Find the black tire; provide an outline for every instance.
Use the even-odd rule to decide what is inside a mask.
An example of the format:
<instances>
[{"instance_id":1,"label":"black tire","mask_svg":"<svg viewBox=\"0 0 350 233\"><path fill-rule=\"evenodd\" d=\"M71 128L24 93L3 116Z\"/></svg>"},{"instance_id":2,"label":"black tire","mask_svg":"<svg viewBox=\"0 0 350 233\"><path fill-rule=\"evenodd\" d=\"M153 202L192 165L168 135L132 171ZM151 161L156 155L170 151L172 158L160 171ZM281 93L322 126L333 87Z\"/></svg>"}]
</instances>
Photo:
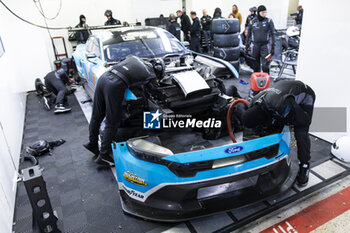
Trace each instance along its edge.
<instances>
[{"instance_id":1,"label":"black tire","mask_svg":"<svg viewBox=\"0 0 350 233\"><path fill-rule=\"evenodd\" d=\"M239 59L240 55L240 49L239 47L225 48L218 48L214 47L214 57L220 58L227 61L234 61Z\"/></svg>"},{"instance_id":2,"label":"black tire","mask_svg":"<svg viewBox=\"0 0 350 233\"><path fill-rule=\"evenodd\" d=\"M214 34L214 46L221 47L236 47L238 46L240 41L239 34L240 33L235 33L233 34Z\"/></svg>"},{"instance_id":3,"label":"black tire","mask_svg":"<svg viewBox=\"0 0 350 233\"><path fill-rule=\"evenodd\" d=\"M240 24L238 19L227 19L224 18L220 19L214 19L212 22L212 33L217 34L230 34L240 32Z\"/></svg>"},{"instance_id":4,"label":"black tire","mask_svg":"<svg viewBox=\"0 0 350 233\"><path fill-rule=\"evenodd\" d=\"M238 73L239 73L239 70L240 64L239 60L235 61L230 61L230 63L233 67L234 66Z\"/></svg>"}]
</instances>

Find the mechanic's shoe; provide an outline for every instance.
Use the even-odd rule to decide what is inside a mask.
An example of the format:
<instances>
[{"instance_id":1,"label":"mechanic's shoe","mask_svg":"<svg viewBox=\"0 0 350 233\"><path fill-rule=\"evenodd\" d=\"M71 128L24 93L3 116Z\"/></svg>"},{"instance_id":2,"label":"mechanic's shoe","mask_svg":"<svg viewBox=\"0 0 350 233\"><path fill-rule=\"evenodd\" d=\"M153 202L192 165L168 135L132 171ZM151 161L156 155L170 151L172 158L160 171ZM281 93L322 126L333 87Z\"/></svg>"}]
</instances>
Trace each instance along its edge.
<instances>
[{"instance_id":1,"label":"mechanic's shoe","mask_svg":"<svg viewBox=\"0 0 350 233\"><path fill-rule=\"evenodd\" d=\"M245 63L244 63L240 65L240 69L251 72L254 72L252 68Z\"/></svg>"},{"instance_id":2,"label":"mechanic's shoe","mask_svg":"<svg viewBox=\"0 0 350 233\"><path fill-rule=\"evenodd\" d=\"M99 149L97 145L98 144L94 145L95 144L88 142L90 143L83 144L84 147L91 152L96 156L98 156L100 152L99 153Z\"/></svg>"},{"instance_id":3,"label":"mechanic's shoe","mask_svg":"<svg viewBox=\"0 0 350 233\"><path fill-rule=\"evenodd\" d=\"M49 111L51 108L48 98L44 96L43 99L43 101L45 109Z\"/></svg>"},{"instance_id":4,"label":"mechanic's shoe","mask_svg":"<svg viewBox=\"0 0 350 233\"><path fill-rule=\"evenodd\" d=\"M310 171L309 166L310 168L309 163L304 163L306 164L300 164L299 170L297 178L297 184L302 187L306 186L308 184L309 176L309 169Z\"/></svg>"},{"instance_id":5,"label":"mechanic's shoe","mask_svg":"<svg viewBox=\"0 0 350 233\"><path fill-rule=\"evenodd\" d=\"M62 113L71 111L71 109L69 108L64 107L64 105L62 104L58 104L55 106L55 110L54 113Z\"/></svg>"},{"instance_id":6,"label":"mechanic's shoe","mask_svg":"<svg viewBox=\"0 0 350 233\"><path fill-rule=\"evenodd\" d=\"M96 163L103 166L110 167L115 165L114 162L113 158L111 157L107 154L108 155L100 154L99 155L95 160Z\"/></svg>"}]
</instances>

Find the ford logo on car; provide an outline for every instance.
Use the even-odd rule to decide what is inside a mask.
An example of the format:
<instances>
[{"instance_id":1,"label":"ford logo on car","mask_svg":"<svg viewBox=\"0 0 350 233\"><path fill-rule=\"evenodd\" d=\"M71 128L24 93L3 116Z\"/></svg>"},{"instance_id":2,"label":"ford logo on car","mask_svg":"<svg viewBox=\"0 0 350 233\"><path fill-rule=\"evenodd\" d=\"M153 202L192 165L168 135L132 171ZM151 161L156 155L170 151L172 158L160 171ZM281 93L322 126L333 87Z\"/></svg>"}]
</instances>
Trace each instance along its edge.
<instances>
[{"instance_id":1,"label":"ford logo on car","mask_svg":"<svg viewBox=\"0 0 350 233\"><path fill-rule=\"evenodd\" d=\"M232 147L227 147L229 148L225 149L225 153L230 154L238 153L239 152L243 150L243 147L241 146L230 146Z\"/></svg>"}]
</instances>

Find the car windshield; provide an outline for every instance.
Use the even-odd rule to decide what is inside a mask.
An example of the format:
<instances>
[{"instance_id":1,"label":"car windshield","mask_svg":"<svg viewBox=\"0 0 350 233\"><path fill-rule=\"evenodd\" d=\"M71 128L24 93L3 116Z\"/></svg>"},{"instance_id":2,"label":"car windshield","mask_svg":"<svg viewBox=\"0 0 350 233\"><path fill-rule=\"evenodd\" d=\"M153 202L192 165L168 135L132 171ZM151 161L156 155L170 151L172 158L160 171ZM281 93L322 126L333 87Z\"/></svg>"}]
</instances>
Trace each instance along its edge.
<instances>
[{"instance_id":1,"label":"car windshield","mask_svg":"<svg viewBox=\"0 0 350 233\"><path fill-rule=\"evenodd\" d=\"M146 58L153 57L159 57L163 56L167 54L173 54L175 53L182 54L186 52L186 49L183 44L166 31L161 29L154 29L150 30L136 30L123 32L116 35L114 37L103 42L104 46L104 53L106 61L109 62L119 61L123 59L129 55L134 55L140 57Z\"/></svg>"}]
</instances>

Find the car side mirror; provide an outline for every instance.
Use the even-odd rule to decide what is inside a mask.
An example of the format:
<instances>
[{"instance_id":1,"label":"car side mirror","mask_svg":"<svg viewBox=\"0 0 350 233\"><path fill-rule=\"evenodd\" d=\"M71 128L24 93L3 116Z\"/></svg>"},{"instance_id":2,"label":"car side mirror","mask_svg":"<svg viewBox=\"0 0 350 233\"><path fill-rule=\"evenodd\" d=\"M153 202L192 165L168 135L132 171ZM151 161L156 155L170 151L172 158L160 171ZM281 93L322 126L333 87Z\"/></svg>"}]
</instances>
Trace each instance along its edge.
<instances>
[{"instance_id":1,"label":"car side mirror","mask_svg":"<svg viewBox=\"0 0 350 233\"><path fill-rule=\"evenodd\" d=\"M87 53L85 54L87 59L94 58L98 57L95 55L97 54L91 53Z\"/></svg>"}]
</instances>

